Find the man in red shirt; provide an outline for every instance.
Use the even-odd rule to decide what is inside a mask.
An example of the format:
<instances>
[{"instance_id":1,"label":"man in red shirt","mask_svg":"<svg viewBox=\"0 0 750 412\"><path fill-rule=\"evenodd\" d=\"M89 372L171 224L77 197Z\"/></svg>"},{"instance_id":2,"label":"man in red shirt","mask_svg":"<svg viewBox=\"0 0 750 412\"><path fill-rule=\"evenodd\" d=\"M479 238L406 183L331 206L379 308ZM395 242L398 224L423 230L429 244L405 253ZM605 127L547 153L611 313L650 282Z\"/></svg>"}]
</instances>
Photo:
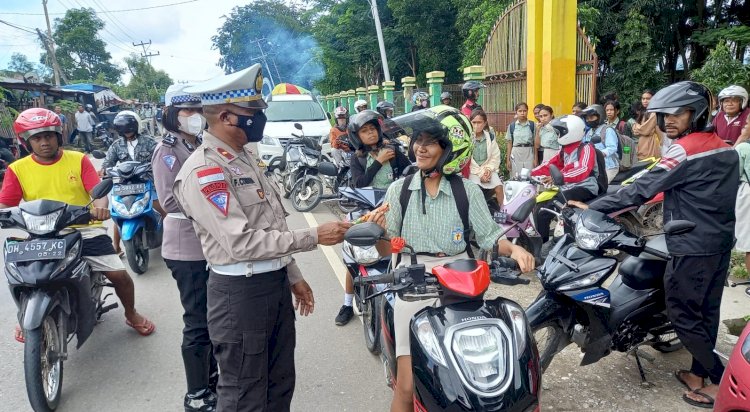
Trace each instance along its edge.
<instances>
[{"instance_id":1,"label":"man in red shirt","mask_svg":"<svg viewBox=\"0 0 750 412\"><path fill-rule=\"evenodd\" d=\"M100 181L96 171L91 162L84 154L72 151L65 151L60 147L62 143L62 125L58 116L49 110L38 108L23 111L14 122L14 129L23 145L32 154L13 163L6 172L0 194L0 208L17 207L21 200L30 201L41 199L55 200L78 206L85 206L90 199L89 193ZM92 270L102 272L114 286L115 291L125 310L126 324L144 336L150 335L155 329L154 324L134 309L134 285L122 262L115 253L111 240L100 222L110 217L106 198L94 200L91 215L96 222L86 227L77 228L83 237L82 254ZM24 341L22 330L17 326L14 338L20 342Z\"/></svg>"},{"instance_id":2,"label":"man in red shirt","mask_svg":"<svg viewBox=\"0 0 750 412\"><path fill-rule=\"evenodd\" d=\"M715 129L715 133L722 139L731 144L735 144L744 126L748 121L748 117L750 114L750 109L748 109L748 92L743 87L736 85L731 85L720 92L718 96L721 108L720 112L713 118L713 125Z\"/></svg>"},{"instance_id":3,"label":"man in red shirt","mask_svg":"<svg viewBox=\"0 0 750 412\"><path fill-rule=\"evenodd\" d=\"M461 108L461 111L465 116L470 117L473 110L480 109L482 108L477 102L479 95L479 89L487 87L479 81L472 80L466 82L462 87L463 96L467 99Z\"/></svg>"}]
</instances>

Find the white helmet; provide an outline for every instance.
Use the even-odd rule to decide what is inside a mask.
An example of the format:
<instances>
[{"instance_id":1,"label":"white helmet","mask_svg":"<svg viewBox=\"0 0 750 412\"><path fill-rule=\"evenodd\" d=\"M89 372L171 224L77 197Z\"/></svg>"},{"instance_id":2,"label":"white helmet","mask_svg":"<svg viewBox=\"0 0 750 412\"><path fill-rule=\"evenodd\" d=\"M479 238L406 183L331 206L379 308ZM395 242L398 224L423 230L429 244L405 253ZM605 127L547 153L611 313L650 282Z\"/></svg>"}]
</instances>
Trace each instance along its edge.
<instances>
[{"instance_id":1,"label":"white helmet","mask_svg":"<svg viewBox=\"0 0 750 412\"><path fill-rule=\"evenodd\" d=\"M566 115L559 118L556 118L549 124L554 128L558 135L558 143L563 146L568 145L582 141L585 133L585 123L579 116L571 115Z\"/></svg>"},{"instance_id":2,"label":"white helmet","mask_svg":"<svg viewBox=\"0 0 750 412\"><path fill-rule=\"evenodd\" d=\"M366 110L368 104L366 100L364 100L360 99L360 100L355 101L354 105L355 109L355 112L358 113L363 110ZM361 108L364 106L364 109Z\"/></svg>"},{"instance_id":3,"label":"white helmet","mask_svg":"<svg viewBox=\"0 0 750 412\"><path fill-rule=\"evenodd\" d=\"M747 107L748 101L748 94L747 90L742 87L738 85L731 85L720 91L718 95L718 99L720 103L724 99L730 97L741 97L741 110L743 110Z\"/></svg>"}]
</instances>

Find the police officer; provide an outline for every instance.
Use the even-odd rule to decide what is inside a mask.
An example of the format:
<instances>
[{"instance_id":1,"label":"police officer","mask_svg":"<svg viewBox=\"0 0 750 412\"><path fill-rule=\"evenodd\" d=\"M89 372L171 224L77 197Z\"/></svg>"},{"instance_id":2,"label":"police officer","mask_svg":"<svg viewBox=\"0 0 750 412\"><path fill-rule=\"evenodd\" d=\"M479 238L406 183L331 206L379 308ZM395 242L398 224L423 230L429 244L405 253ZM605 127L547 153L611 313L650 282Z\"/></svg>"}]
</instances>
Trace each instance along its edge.
<instances>
[{"instance_id":1,"label":"police officer","mask_svg":"<svg viewBox=\"0 0 750 412\"><path fill-rule=\"evenodd\" d=\"M185 89L188 93L200 93L208 128L203 135L203 144L188 158L176 178L173 192L187 218L192 219L210 269L207 298L209 332L220 371L218 386L218 411L289 411L294 388L295 307L304 317L314 310L313 293L292 257L293 253L313 250L317 244L332 245L341 242L349 224L341 222L326 223L315 228L289 230L285 220L285 212L278 195L257 165L258 161L247 143L261 141L266 120L262 110L267 107L261 96L263 81L260 65L256 64L239 72L219 77Z\"/></svg>"},{"instance_id":2,"label":"police officer","mask_svg":"<svg viewBox=\"0 0 750 412\"><path fill-rule=\"evenodd\" d=\"M184 398L185 412L210 412L216 409L216 397L215 393L218 374L207 327L206 300L208 274L207 265L200 243L191 223L180 210L174 197L172 189L176 176L190 155L200 144L200 137L205 126L205 119L202 115L200 96L184 93L185 84L169 86L165 95L166 106L163 124L167 133L154 151L152 162L156 190L167 215L164 221L164 231L161 251L165 262L177 283L184 312L183 317L184 326L181 350L187 382L187 392Z\"/></svg>"}]
</instances>

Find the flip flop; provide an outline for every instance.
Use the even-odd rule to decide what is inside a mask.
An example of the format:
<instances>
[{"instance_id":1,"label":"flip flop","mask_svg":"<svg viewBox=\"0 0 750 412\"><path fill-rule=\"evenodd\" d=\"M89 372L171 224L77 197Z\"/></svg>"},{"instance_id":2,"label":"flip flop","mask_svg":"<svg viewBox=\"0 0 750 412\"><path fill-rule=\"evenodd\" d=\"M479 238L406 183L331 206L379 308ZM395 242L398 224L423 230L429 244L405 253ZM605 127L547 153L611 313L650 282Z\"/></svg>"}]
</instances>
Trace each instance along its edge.
<instances>
[{"instance_id":1,"label":"flip flop","mask_svg":"<svg viewBox=\"0 0 750 412\"><path fill-rule=\"evenodd\" d=\"M17 342L21 343L25 343L25 339L22 331L19 325L16 325L15 328L14 333L14 337Z\"/></svg>"},{"instance_id":2,"label":"flip flop","mask_svg":"<svg viewBox=\"0 0 750 412\"><path fill-rule=\"evenodd\" d=\"M683 394L683 400L687 403L693 406L701 408L709 409L713 409L715 400L710 396L704 393L699 390L692 391L692 392L701 396L710 401L709 403L702 402L696 401L688 397L687 394Z\"/></svg>"},{"instance_id":3,"label":"flip flop","mask_svg":"<svg viewBox=\"0 0 750 412\"><path fill-rule=\"evenodd\" d=\"M144 317L143 318L143 323L139 324L134 324L128 320L125 321L126 325L134 329L138 333L142 336L148 336L152 334L155 330L155 325L151 321Z\"/></svg>"},{"instance_id":4,"label":"flip flop","mask_svg":"<svg viewBox=\"0 0 750 412\"><path fill-rule=\"evenodd\" d=\"M679 370L674 372L673 375L677 381L683 385L688 391L692 391L697 390L702 388L703 387L697 388L691 388L687 383L681 376L682 375L686 373L692 373L688 370L686 370L682 369L684 370Z\"/></svg>"}]
</instances>

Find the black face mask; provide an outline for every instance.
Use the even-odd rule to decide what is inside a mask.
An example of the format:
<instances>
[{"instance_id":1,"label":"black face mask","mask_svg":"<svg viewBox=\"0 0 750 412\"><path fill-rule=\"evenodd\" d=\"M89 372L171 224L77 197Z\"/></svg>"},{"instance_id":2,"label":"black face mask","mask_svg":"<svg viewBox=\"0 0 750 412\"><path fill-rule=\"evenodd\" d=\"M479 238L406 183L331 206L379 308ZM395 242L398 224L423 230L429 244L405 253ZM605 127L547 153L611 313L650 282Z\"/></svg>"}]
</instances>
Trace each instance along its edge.
<instances>
[{"instance_id":1,"label":"black face mask","mask_svg":"<svg viewBox=\"0 0 750 412\"><path fill-rule=\"evenodd\" d=\"M263 138L263 132L267 119L265 115L262 111L258 111L252 116L238 115L240 114L233 113L238 119L238 124L233 126L240 128L245 134L248 142L260 142Z\"/></svg>"}]
</instances>

